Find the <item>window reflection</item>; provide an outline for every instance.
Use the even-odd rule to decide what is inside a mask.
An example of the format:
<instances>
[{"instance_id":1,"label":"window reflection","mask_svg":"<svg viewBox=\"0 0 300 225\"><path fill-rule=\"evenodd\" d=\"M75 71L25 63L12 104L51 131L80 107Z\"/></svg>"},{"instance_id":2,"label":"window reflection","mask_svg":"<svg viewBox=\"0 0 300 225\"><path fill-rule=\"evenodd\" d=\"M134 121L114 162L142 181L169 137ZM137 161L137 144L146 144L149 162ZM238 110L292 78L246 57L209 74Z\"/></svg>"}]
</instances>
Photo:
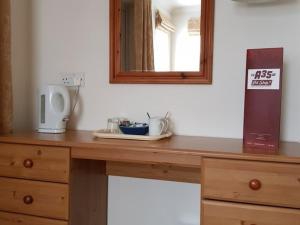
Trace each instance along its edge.
<instances>
[{"instance_id":1,"label":"window reflection","mask_svg":"<svg viewBox=\"0 0 300 225\"><path fill-rule=\"evenodd\" d=\"M171 71L200 71L200 45L201 41L200 30L200 9L201 1L189 0L184 1L172 0L122 0L121 45L121 59L122 71L158 71L162 72Z\"/></svg>"}]
</instances>

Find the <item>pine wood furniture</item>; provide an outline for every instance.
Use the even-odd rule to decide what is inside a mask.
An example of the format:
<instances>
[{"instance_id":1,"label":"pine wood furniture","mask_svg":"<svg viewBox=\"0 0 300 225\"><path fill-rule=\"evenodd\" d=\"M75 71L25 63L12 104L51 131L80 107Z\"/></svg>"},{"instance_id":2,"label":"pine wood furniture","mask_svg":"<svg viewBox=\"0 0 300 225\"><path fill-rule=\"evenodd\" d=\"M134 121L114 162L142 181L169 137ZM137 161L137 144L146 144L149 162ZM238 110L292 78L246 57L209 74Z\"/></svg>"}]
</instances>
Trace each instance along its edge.
<instances>
[{"instance_id":1,"label":"pine wood furniture","mask_svg":"<svg viewBox=\"0 0 300 225\"><path fill-rule=\"evenodd\" d=\"M108 175L126 176L195 183L202 184L201 207L201 225L300 225L300 143L281 142L280 152L276 155L267 155L248 153L252 150L242 148L242 140L235 139L176 136L165 140L145 142L141 141L97 139L93 138L92 132L82 131L70 131L65 134L40 134L36 133L16 134L0 137L0 225L107 225L107 199Z\"/></svg>"},{"instance_id":2,"label":"pine wood furniture","mask_svg":"<svg viewBox=\"0 0 300 225\"><path fill-rule=\"evenodd\" d=\"M191 72L185 71L168 71L164 72L152 71L122 71L121 64L121 57L122 53L121 40L122 33L121 10L121 0L110 0L110 83L128 83L143 84L147 83L164 84L212 84L213 57L214 25L215 0L199 0L201 3L201 23L200 27L201 39L200 47L201 51L200 62L200 71Z\"/></svg>"}]
</instances>

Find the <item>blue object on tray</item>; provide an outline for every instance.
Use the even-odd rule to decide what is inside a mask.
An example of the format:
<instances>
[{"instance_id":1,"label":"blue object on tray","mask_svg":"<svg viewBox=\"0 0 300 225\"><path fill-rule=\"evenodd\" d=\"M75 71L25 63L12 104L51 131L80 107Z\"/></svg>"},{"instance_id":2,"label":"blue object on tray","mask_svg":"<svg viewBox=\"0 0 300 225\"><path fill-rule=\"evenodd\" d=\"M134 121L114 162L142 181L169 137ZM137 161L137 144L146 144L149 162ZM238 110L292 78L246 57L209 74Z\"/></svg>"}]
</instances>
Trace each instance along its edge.
<instances>
[{"instance_id":1,"label":"blue object on tray","mask_svg":"<svg viewBox=\"0 0 300 225\"><path fill-rule=\"evenodd\" d=\"M125 134L132 135L145 135L149 132L149 128L148 124L144 123L135 123L133 124L129 124L128 126L120 125L119 127L121 131Z\"/></svg>"}]
</instances>

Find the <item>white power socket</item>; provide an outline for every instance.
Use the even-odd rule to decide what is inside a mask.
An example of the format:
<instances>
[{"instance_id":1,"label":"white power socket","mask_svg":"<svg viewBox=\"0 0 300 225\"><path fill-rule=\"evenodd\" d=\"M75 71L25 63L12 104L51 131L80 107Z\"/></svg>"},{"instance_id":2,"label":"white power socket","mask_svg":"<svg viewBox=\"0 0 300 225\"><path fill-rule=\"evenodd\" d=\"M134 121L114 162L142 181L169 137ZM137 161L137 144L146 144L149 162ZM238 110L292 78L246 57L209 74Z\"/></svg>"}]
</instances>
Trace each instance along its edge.
<instances>
[{"instance_id":1,"label":"white power socket","mask_svg":"<svg viewBox=\"0 0 300 225\"><path fill-rule=\"evenodd\" d=\"M84 87L85 85L85 73L81 72L77 73L61 73L62 81L65 86L72 87L77 86Z\"/></svg>"}]
</instances>

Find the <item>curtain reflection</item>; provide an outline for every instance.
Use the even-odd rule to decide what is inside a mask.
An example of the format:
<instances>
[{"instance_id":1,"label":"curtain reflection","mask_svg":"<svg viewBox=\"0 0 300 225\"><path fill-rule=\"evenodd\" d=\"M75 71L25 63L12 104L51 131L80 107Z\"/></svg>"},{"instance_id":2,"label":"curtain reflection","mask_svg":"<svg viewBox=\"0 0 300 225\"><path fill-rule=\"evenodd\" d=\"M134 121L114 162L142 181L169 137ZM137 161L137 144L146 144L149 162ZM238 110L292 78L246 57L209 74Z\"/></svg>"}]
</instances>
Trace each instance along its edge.
<instances>
[{"instance_id":1,"label":"curtain reflection","mask_svg":"<svg viewBox=\"0 0 300 225\"><path fill-rule=\"evenodd\" d=\"M133 0L129 1L122 1L122 38L122 67L123 71L154 71L154 61L153 38L152 11L152 5L151 0Z\"/></svg>"}]
</instances>

